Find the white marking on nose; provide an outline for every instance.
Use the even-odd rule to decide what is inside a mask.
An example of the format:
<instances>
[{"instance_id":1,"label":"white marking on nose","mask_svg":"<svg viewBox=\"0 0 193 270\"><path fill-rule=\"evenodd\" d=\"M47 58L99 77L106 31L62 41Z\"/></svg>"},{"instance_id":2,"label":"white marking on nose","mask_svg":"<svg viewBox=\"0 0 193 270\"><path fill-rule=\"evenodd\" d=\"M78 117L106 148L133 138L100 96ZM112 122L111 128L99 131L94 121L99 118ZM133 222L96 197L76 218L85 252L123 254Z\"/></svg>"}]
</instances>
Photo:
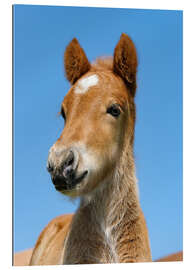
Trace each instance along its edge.
<instances>
[{"instance_id":1,"label":"white marking on nose","mask_svg":"<svg viewBox=\"0 0 193 270\"><path fill-rule=\"evenodd\" d=\"M87 92L91 86L93 86L97 85L97 84L99 80L97 75L95 74L90 76L89 76L80 80L77 85L75 89L75 93L79 94L83 94Z\"/></svg>"}]
</instances>

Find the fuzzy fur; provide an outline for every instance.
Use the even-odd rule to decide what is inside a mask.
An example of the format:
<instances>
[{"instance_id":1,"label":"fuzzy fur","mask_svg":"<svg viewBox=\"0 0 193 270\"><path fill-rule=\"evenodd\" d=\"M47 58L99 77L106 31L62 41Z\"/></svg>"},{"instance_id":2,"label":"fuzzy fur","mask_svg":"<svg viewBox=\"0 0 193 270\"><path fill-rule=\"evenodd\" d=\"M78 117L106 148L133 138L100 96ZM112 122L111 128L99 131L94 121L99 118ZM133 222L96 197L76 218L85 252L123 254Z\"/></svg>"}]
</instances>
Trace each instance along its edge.
<instances>
[{"instance_id":1,"label":"fuzzy fur","mask_svg":"<svg viewBox=\"0 0 193 270\"><path fill-rule=\"evenodd\" d=\"M76 38L74 38L67 47L64 56L64 62L66 74L67 79L69 80L71 84L73 84L84 74L90 69L90 64L84 52Z\"/></svg>"},{"instance_id":2,"label":"fuzzy fur","mask_svg":"<svg viewBox=\"0 0 193 270\"><path fill-rule=\"evenodd\" d=\"M114 68L114 72L116 73L123 79L130 90L131 94L134 98L136 90L136 82L137 62L137 56L135 46L131 39L126 34L122 34L120 40L117 45L114 52L114 62L113 64Z\"/></svg>"},{"instance_id":3,"label":"fuzzy fur","mask_svg":"<svg viewBox=\"0 0 193 270\"><path fill-rule=\"evenodd\" d=\"M80 196L80 205L76 213L72 216L63 216L55 219L44 229L39 238L34 249L30 265L65 264L115 263L138 262L144 262L151 261L151 254L148 233L143 213L140 206L133 153L133 147L135 120L135 106L134 99L136 88L137 57L135 47L132 41L126 34L123 33L114 51L114 58L102 59L98 59L91 67L82 49L75 39L67 47L65 55L65 62L67 77L72 84L83 75L87 76L87 71L90 75L95 74L99 77L99 83L94 91L88 91L84 100L84 107L73 109L72 92L68 96L68 102L62 105L70 107L73 112L71 118L71 122L67 123L65 131L58 141L59 145L64 144L73 136L73 140L81 140L85 135L85 129L82 131L80 126L73 130L73 124L78 115L80 123L84 121L82 110L86 112L90 102L96 99L105 84L105 92L100 100L105 101L106 96L110 93L117 96L117 92L113 89L120 89L120 101L124 100L123 104L127 103L127 107L125 107L125 116L117 127L120 141L118 147L119 151L115 161L108 169L111 168L110 173L106 174L106 178L97 183ZM102 158L106 145L110 142L102 140L104 133L97 137L94 133L90 133L93 134L89 143L95 145L96 150L100 149ZM96 123L88 130L97 132L97 119L95 119ZM109 118L112 126L116 124L113 119ZM88 136L84 137L88 140Z\"/></svg>"}]
</instances>

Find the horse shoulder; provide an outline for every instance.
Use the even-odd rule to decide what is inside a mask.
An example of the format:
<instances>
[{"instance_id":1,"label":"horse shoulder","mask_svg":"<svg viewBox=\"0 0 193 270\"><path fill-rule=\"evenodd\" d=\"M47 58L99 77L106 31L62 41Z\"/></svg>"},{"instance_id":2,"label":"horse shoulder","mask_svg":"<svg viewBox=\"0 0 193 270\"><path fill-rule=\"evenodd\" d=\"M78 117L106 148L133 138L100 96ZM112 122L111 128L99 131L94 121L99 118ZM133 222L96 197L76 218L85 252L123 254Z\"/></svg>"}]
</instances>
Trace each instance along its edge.
<instances>
[{"instance_id":1,"label":"horse shoulder","mask_svg":"<svg viewBox=\"0 0 193 270\"><path fill-rule=\"evenodd\" d=\"M69 214L67 215L62 215L57 217L50 221L40 234L33 251L32 256L30 261L30 265L53 265L62 264L62 259L61 257L63 253L64 241L68 232L69 228L73 215L74 214Z\"/></svg>"}]
</instances>

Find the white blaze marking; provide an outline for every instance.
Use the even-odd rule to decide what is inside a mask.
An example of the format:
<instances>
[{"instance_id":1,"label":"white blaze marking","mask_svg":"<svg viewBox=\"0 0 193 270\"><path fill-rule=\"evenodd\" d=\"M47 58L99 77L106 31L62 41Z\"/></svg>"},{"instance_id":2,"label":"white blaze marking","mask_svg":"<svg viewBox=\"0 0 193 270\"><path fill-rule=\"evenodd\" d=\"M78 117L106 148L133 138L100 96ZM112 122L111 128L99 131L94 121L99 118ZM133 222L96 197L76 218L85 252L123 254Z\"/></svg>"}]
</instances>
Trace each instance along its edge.
<instances>
[{"instance_id":1,"label":"white blaze marking","mask_svg":"<svg viewBox=\"0 0 193 270\"><path fill-rule=\"evenodd\" d=\"M87 92L91 86L93 86L97 85L98 81L99 81L98 76L94 74L94 75L89 76L80 80L77 85L75 89L75 93L79 94L83 94Z\"/></svg>"}]
</instances>

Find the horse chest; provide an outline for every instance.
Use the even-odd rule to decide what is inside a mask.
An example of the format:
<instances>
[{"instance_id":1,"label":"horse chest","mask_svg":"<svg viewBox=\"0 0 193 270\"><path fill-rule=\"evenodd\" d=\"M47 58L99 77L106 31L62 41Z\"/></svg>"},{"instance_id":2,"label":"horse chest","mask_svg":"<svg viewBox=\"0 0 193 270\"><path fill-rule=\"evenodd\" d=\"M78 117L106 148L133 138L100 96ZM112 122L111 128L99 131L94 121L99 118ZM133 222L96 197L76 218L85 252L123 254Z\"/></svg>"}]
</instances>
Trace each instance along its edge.
<instances>
[{"instance_id":1,"label":"horse chest","mask_svg":"<svg viewBox=\"0 0 193 270\"><path fill-rule=\"evenodd\" d=\"M115 235L112 234L112 228L107 226L108 227L103 227L104 238L105 248L105 252L109 254L107 254L108 260L108 262L113 263L118 263L119 261L119 259L116 248L116 239Z\"/></svg>"}]
</instances>

